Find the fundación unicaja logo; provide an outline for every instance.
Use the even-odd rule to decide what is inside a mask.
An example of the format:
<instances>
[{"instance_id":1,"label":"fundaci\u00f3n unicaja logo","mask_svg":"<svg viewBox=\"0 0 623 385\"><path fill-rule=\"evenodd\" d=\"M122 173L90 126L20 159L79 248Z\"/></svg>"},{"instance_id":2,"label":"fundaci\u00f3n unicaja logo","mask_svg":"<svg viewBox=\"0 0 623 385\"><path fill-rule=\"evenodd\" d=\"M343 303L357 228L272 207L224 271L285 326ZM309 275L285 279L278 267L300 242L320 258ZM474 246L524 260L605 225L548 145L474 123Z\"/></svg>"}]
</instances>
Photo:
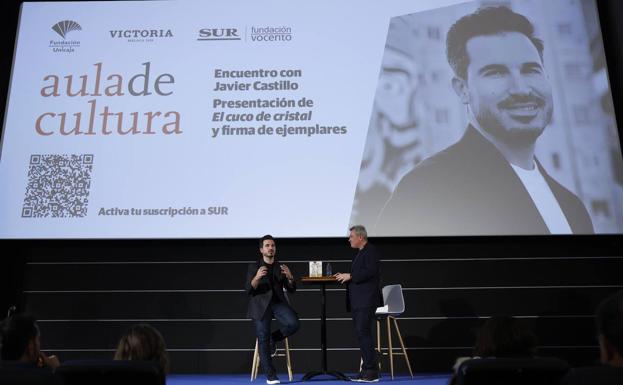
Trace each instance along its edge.
<instances>
[{"instance_id":1,"label":"fundaci\u00f3n unicaja logo","mask_svg":"<svg viewBox=\"0 0 623 385\"><path fill-rule=\"evenodd\" d=\"M57 22L50 28L59 35L63 40L57 40L51 39L49 46L52 50L52 52L59 53L64 53L69 54L75 52L76 49L80 47L80 41L73 39L68 39L67 35L76 31L81 31L82 27L76 21L70 20L65 20Z\"/></svg>"}]
</instances>

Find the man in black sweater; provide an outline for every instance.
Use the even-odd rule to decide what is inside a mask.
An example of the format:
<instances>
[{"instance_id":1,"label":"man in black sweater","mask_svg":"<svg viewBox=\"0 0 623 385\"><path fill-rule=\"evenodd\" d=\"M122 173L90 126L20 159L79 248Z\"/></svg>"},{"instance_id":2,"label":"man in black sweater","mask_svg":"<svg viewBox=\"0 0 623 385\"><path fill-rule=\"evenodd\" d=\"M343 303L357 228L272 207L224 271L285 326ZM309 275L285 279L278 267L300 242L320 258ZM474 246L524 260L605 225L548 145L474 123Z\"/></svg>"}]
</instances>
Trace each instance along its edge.
<instances>
[{"instance_id":1,"label":"man in black sweater","mask_svg":"<svg viewBox=\"0 0 623 385\"><path fill-rule=\"evenodd\" d=\"M260 239L259 250L262 258L248 266L245 284L245 288L249 296L249 300L247 316L253 320L259 345L260 364L267 378L267 384L276 384L280 383L273 365L271 356L276 352L276 343L295 333L299 327L299 320L297 315L290 305L284 291L285 290L291 293L295 292L296 288L294 277L287 265L279 263L276 258L276 246L274 238L270 235L266 235ZM280 323L280 328L271 334L271 321L273 317Z\"/></svg>"}]
</instances>

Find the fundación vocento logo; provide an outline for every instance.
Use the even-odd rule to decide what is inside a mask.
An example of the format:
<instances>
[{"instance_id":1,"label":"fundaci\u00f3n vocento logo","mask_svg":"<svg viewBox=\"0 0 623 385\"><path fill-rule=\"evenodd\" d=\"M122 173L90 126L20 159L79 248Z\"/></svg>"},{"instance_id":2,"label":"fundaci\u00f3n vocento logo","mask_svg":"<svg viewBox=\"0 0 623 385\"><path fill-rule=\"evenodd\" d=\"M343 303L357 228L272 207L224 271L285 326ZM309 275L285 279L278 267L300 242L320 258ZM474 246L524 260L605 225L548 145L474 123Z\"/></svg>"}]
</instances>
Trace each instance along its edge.
<instances>
[{"instance_id":1,"label":"fundaci\u00f3n vocento logo","mask_svg":"<svg viewBox=\"0 0 623 385\"><path fill-rule=\"evenodd\" d=\"M285 26L274 27L268 26L251 26L250 40L256 42L274 42L291 41L293 37L292 28Z\"/></svg>"},{"instance_id":2,"label":"fundaci\u00f3n vocento logo","mask_svg":"<svg viewBox=\"0 0 623 385\"><path fill-rule=\"evenodd\" d=\"M67 39L67 35L76 31L81 31L82 27L76 21L68 20L64 20L58 22L50 28L57 33L63 40L57 40L51 39L49 46L52 50L52 52L63 53L73 53L80 45L80 40L71 40Z\"/></svg>"},{"instance_id":3,"label":"fundaci\u00f3n vocento logo","mask_svg":"<svg viewBox=\"0 0 623 385\"><path fill-rule=\"evenodd\" d=\"M149 29L146 28L142 29L127 29L109 30L110 38L117 39L124 39L128 41L126 42L137 43L153 42L159 39L172 38L174 37L173 33L171 29Z\"/></svg>"},{"instance_id":4,"label":"fundaci\u00f3n vocento logo","mask_svg":"<svg viewBox=\"0 0 623 385\"><path fill-rule=\"evenodd\" d=\"M197 40L202 41L206 41L241 40L255 42L287 42L293 40L293 35L292 28L287 26L253 26L249 27L245 27L244 32L239 28L202 28L199 30Z\"/></svg>"}]
</instances>

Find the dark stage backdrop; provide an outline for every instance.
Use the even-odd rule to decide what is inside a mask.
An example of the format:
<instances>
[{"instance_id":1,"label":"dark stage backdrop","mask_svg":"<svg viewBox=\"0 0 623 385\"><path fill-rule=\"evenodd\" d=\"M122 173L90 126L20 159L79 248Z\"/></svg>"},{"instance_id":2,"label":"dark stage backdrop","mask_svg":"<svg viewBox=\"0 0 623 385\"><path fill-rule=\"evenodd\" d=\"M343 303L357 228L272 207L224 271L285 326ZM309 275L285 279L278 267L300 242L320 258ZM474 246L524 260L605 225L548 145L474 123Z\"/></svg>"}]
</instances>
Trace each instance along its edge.
<instances>
[{"instance_id":1,"label":"dark stage backdrop","mask_svg":"<svg viewBox=\"0 0 623 385\"><path fill-rule=\"evenodd\" d=\"M9 244L19 250L24 266L18 302L21 309L34 313L40 320L43 348L63 359L112 357L116 342L124 330L134 323L148 322L163 332L172 360L172 370L177 373L244 373L250 369L254 336L251 320L245 319L247 299L243 288L246 265L257 257L257 240L189 240L125 241L20 241ZM541 355L562 357L574 364L591 364L598 356L593 314L600 299L623 287L621 239L616 237L521 238L466 238L372 239L383 251L382 272L383 284L401 283L405 289L406 310L400 324L415 371L448 371L456 356L469 354L477 329L486 316L508 314L526 319L538 334ZM291 339L295 372L303 372L320 367L319 338L320 293L317 288L302 285L291 299L302 320L301 330ZM307 275L309 260L321 259L332 262L334 272L346 270L354 253L345 239L281 239L277 241L279 258L291 266L296 276ZM354 372L358 367L358 353L349 315L344 308L344 291L335 285L328 293L329 368ZM407 371L400 358L396 364L399 371ZM284 362L278 362L278 368L284 369Z\"/></svg>"}]
</instances>

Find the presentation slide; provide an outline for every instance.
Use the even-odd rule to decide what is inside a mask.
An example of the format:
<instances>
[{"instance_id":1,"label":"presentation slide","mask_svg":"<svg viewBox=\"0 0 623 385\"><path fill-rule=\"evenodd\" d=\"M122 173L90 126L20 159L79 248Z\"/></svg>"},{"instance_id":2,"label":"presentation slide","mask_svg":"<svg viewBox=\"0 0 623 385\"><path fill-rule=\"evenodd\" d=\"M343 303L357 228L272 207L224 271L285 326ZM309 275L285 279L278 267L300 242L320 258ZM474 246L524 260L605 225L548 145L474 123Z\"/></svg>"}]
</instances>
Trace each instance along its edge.
<instances>
[{"instance_id":1,"label":"presentation slide","mask_svg":"<svg viewBox=\"0 0 623 385\"><path fill-rule=\"evenodd\" d=\"M595 0L538 2L527 0L486 1L390 0L386 1L188 0L176 1L50 2L22 4L0 148L0 239L211 238L253 238L269 233L279 237L345 237L351 224L364 224L372 236L435 236L623 233L623 162Z\"/></svg>"}]
</instances>

